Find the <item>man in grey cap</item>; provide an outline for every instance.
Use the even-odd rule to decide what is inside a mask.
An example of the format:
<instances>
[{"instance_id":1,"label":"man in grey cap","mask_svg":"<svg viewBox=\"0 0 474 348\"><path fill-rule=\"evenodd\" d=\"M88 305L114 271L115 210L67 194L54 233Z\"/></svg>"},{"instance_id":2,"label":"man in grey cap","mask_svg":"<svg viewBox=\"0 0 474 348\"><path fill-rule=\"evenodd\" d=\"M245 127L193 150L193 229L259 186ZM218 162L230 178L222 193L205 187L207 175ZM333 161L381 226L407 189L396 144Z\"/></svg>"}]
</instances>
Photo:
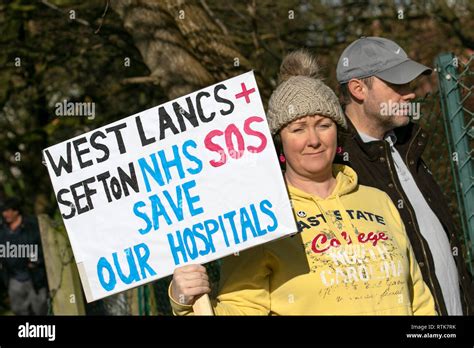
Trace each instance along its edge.
<instances>
[{"instance_id":1,"label":"man in grey cap","mask_svg":"<svg viewBox=\"0 0 474 348\"><path fill-rule=\"evenodd\" d=\"M471 279L464 260L456 229L442 192L421 157L427 141L427 134L416 124L410 121L419 117L419 106L411 102L416 97L409 84L422 74L431 74L431 69L410 59L402 48L393 41L378 37L362 37L349 45L340 56L337 67L337 78L340 84L341 95L349 129L342 138L343 152L336 158L337 162L348 164L357 172L360 184L376 187L386 192L397 206L403 221L425 281L433 295L438 313L445 315L472 315L474 294Z\"/></svg>"}]
</instances>

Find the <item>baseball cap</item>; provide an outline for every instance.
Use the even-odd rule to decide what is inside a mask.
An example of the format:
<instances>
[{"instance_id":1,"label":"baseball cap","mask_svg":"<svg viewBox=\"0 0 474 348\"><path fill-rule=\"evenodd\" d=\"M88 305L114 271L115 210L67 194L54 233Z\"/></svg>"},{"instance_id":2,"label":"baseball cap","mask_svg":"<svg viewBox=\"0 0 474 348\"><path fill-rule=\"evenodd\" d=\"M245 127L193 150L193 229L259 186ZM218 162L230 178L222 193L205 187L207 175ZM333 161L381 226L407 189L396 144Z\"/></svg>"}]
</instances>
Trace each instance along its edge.
<instances>
[{"instance_id":1,"label":"baseball cap","mask_svg":"<svg viewBox=\"0 0 474 348\"><path fill-rule=\"evenodd\" d=\"M433 70L421 64L410 59L405 52L399 45L392 41L381 37L362 37L352 43L344 50L339 59L336 72L339 83L345 83L354 78L364 78L374 76L393 84L405 84L410 82L422 74L430 75Z\"/></svg>"}]
</instances>

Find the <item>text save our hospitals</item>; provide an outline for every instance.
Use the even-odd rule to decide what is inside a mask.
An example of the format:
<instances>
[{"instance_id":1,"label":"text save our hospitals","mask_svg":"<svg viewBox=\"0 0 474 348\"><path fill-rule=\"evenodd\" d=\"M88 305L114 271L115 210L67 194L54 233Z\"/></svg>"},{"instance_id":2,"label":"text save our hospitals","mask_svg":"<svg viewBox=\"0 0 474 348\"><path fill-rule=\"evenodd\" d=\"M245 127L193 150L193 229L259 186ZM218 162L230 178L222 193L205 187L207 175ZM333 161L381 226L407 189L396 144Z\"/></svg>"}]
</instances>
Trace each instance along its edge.
<instances>
[{"instance_id":1,"label":"text save our hospitals","mask_svg":"<svg viewBox=\"0 0 474 348\"><path fill-rule=\"evenodd\" d=\"M102 216L104 207L128 199L124 209L130 211L132 223L127 223L128 230L118 238L129 238L128 234L136 235L130 243L121 243L122 247L104 248L107 252L88 248L73 248L77 259L76 251L95 252L95 257L81 257L78 262L95 260L95 277L103 290L112 294L124 289L123 284L128 285L165 275L160 263L155 262L157 247L162 256L162 246L139 239L156 234L164 235L172 264L177 266L203 257L208 260L216 255L225 255L262 242L252 242L252 240L270 240L278 237L270 237L279 227L278 236L295 232L289 202L282 203L283 181L262 175L249 190L257 192L263 181L268 182L267 188L253 198L236 200L229 197L230 201L245 202L229 204L233 208L225 210L209 208L209 199L222 199L217 191L211 198L208 189L202 200L202 185L208 178L231 164L242 162L242 158L266 154L262 161L267 173L278 173L277 165L268 172L268 158L276 159L275 153L268 153L268 131L262 108L257 112L251 108L243 112L238 95L233 99L223 92L232 84L221 83L153 109L156 117L150 112L128 118L71 140L63 145L60 151L44 150L56 195L72 244L80 240L83 229L68 224L71 220L86 217L99 207ZM255 174L238 169L233 177L247 177ZM233 189L243 198L247 186ZM152 120L156 120L157 130L150 132ZM55 177L67 177L59 184L55 184ZM115 220L109 209L106 217ZM211 123L219 118L227 120L216 122L214 127ZM204 132L196 134L197 128L205 128ZM206 99L211 100L212 107L204 103ZM120 210L119 217L127 215L124 210ZM92 276L91 266L88 266L88 277ZM98 168L90 171L96 161ZM89 219L89 223L95 223L95 218ZM114 221L114 226L120 226L120 222ZM217 181L225 175L218 174ZM88 298L98 299L98 294ZM128 152L136 152L127 158ZM83 168L85 173L77 175ZM246 185L253 185L248 179ZM242 92L246 88L242 82ZM228 251L222 252L224 246Z\"/></svg>"},{"instance_id":2,"label":"text save our hospitals","mask_svg":"<svg viewBox=\"0 0 474 348\"><path fill-rule=\"evenodd\" d=\"M168 243L175 265L181 264L216 251L214 240L218 238L222 239L227 247L231 248L251 238L257 238L278 229L278 221L272 210L273 206L269 200L265 199L205 220L197 222L188 227L177 230L169 231L169 227L178 221L182 221L189 217L199 216L204 213L204 208L200 205L201 197L194 193L197 185L194 179L189 179L171 189L165 189L149 196L147 201L141 200L136 202L133 206L134 215L141 221L141 225L138 229L139 234L158 233L162 230L166 231ZM171 160L165 159L162 149L158 152L158 156L151 154L148 159L144 157L138 160L138 164L147 192L156 191L153 186L161 186L174 179L186 179L201 172L203 167L203 162L189 150L196 148L196 143L190 139L182 145L180 152L178 146L173 146L173 155ZM148 246L143 242L133 247L138 257L138 265L133 266L133 260L129 257L129 267L133 270L131 275L125 276L121 270L116 255L112 256L121 281L127 284L141 279L137 267L141 270L142 277L146 277L146 272L153 276L155 272L147 262L147 258L150 253ZM98 261L98 271L99 281L105 290L113 290L115 283L113 268L105 257ZM162 172L156 168L156 163L161 163ZM174 178L171 169L175 167ZM109 280L104 276L109 274ZM150 162L155 164L152 168Z\"/></svg>"}]
</instances>

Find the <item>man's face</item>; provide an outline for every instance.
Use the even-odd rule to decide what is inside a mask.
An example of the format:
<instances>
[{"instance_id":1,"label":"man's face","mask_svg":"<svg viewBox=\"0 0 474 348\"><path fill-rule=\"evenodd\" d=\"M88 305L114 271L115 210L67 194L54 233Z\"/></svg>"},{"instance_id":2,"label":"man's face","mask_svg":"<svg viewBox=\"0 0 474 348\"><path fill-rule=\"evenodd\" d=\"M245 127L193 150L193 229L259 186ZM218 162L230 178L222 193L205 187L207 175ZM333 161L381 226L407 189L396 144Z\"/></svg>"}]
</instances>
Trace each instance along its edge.
<instances>
[{"instance_id":1,"label":"man's face","mask_svg":"<svg viewBox=\"0 0 474 348\"><path fill-rule=\"evenodd\" d=\"M372 120L387 131L403 126L409 123L409 116L413 116L414 105L409 102L415 98L414 90L410 87L410 83L401 85L390 84L374 76L372 86L367 90L367 94L363 104L364 112Z\"/></svg>"},{"instance_id":2,"label":"man's face","mask_svg":"<svg viewBox=\"0 0 474 348\"><path fill-rule=\"evenodd\" d=\"M10 208L3 211L2 214L4 221L9 224L15 221L18 217L20 215L18 211Z\"/></svg>"}]
</instances>

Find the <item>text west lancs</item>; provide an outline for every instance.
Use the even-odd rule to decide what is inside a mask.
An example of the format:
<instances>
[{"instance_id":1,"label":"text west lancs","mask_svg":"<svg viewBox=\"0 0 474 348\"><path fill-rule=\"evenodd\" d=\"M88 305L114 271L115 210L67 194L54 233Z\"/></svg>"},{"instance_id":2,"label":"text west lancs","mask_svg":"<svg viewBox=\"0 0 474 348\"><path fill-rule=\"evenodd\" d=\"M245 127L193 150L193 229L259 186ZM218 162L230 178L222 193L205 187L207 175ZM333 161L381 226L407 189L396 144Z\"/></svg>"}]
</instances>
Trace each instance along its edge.
<instances>
[{"instance_id":1,"label":"text west lancs","mask_svg":"<svg viewBox=\"0 0 474 348\"><path fill-rule=\"evenodd\" d=\"M106 131L98 130L91 134L88 141L88 136L80 137L71 141L66 144L66 154L55 161L47 148L44 152L57 178L62 175L62 170L68 173L72 173L73 167L72 155L73 150L81 169L93 165L93 159L83 159L90 151L89 145L96 150L101 152L103 156L95 158L96 163L102 163L109 159L110 153L110 148L99 140L108 138L109 134L114 137L120 153L124 155L127 151L121 131L127 127L127 123L125 122L104 129ZM186 123L191 124L195 128L201 124L211 122L216 116L215 110L208 115L205 115L202 108L202 99L211 97L210 93L202 91L195 95L194 101L190 96L185 98L188 111L177 102L172 102L173 114L173 119L170 115L169 111L164 106L158 107L159 136L159 140L163 140L170 131L175 135L187 131L187 127ZM228 99L219 96L218 92L227 88L224 84L219 84L214 87L214 99L218 102L227 105L227 110L222 109L218 112L223 116L231 114L234 109L234 104ZM147 138L144 132L142 121L140 116L136 116L135 120L142 147L157 142L155 137Z\"/></svg>"}]
</instances>

